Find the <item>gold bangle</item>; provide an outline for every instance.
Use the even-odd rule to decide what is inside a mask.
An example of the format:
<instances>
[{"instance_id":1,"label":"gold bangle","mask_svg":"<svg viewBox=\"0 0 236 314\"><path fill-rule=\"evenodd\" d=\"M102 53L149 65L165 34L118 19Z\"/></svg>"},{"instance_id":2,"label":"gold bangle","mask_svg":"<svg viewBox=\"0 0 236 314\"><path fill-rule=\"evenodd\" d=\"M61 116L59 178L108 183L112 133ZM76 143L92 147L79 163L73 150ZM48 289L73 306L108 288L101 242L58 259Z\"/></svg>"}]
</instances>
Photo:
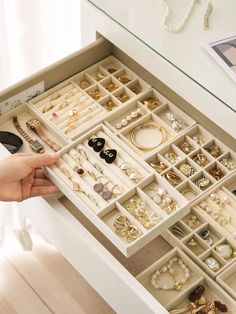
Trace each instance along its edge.
<instances>
[{"instance_id":1,"label":"gold bangle","mask_svg":"<svg viewBox=\"0 0 236 314\"><path fill-rule=\"evenodd\" d=\"M155 123L145 123L140 125L139 125L134 128L130 134L130 139L133 145L141 150L151 150L157 147L166 141L167 137L167 135L165 129L161 126ZM143 129L144 128L155 128L159 130L162 134L162 137L161 142L156 145L152 147L147 147L139 145L136 141L135 137L137 132L141 129Z\"/></svg>"}]
</instances>

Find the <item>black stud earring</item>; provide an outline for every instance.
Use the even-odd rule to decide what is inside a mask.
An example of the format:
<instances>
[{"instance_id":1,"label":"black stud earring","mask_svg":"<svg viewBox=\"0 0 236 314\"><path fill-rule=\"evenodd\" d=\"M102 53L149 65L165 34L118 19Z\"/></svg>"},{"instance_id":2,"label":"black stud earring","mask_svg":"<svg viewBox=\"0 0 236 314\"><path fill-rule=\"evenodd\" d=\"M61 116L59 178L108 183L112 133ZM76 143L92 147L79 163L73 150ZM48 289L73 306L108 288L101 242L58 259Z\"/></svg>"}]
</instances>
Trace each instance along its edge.
<instances>
[{"instance_id":1,"label":"black stud earring","mask_svg":"<svg viewBox=\"0 0 236 314\"><path fill-rule=\"evenodd\" d=\"M105 139L103 138L93 138L89 140L88 143L89 146L92 147L95 152L99 152L104 148L105 144Z\"/></svg>"},{"instance_id":2,"label":"black stud earring","mask_svg":"<svg viewBox=\"0 0 236 314\"><path fill-rule=\"evenodd\" d=\"M117 151L114 149L108 149L101 151L99 155L100 157L106 161L106 163L110 164L114 162L116 158L117 154Z\"/></svg>"}]
</instances>

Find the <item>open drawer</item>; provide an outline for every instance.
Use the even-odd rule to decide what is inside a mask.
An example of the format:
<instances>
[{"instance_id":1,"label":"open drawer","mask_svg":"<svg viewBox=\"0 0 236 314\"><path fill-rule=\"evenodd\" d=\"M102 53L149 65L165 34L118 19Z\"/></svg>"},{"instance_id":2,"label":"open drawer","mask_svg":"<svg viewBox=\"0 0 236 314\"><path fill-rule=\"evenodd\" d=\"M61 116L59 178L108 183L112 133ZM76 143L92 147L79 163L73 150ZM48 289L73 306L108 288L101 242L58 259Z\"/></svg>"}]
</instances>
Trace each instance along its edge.
<instances>
[{"instance_id":1,"label":"open drawer","mask_svg":"<svg viewBox=\"0 0 236 314\"><path fill-rule=\"evenodd\" d=\"M74 204L69 203L65 197L59 200L52 198L45 199L40 198L29 200L19 205L32 222L49 241L53 243L56 247L117 312L122 313L130 312L145 313L166 313L165 309L147 291L134 277L147 268L170 249L167 243L158 238L159 234L183 217L189 212L191 202L216 185L217 181L212 175L212 170L220 168L223 178L229 175L236 169L228 169L221 161L224 156L235 160L233 142L230 148L222 142L226 140L221 129L214 125L214 134L204 128L209 121L161 82L161 78L155 78L126 54L105 39L100 37L96 42L6 91L1 95L0 100L4 100L44 80L45 92L19 108L10 111L1 118L6 125L15 113L21 113L24 107L48 127L55 139L59 141L63 148L60 162L73 162L69 152L81 145L85 146L88 155L98 160L88 142L95 134L105 136L109 147L111 143L122 154L117 157L128 158L132 165L135 164L142 176L137 182L137 177L126 178L127 172L112 165L113 177L119 178L119 182L124 185L120 195L99 208L84 198L94 191L87 192L87 182L83 187L83 192L74 190L69 178L66 174L65 166L58 164L45 170L48 175ZM56 102L61 97L60 89L69 88L68 94L73 88L95 111L95 115L75 128L67 130L63 120L56 127L52 108L62 105ZM141 124L149 123L158 125L165 129L165 142L146 153L132 145L131 136L132 130ZM126 208L127 202L137 197L141 198L162 220L153 229L147 230ZM129 243L120 238L114 231L114 220L116 214L125 215L140 232L140 237ZM168 213L156 195L152 193L158 186L164 189L164 194L169 194L179 205L176 211ZM88 226L89 232L81 225L80 220L85 221L86 228L91 221L102 233L97 241L90 233L94 226ZM170 171L179 177L178 184L172 184L166 180ZM198 154L204 154L209 162L201 166L195 161ZM125 117L130 116L133 112L139 113L140 117L133 115L132 124L126 125ZM155 108L146 106L145 102L153 98L157 104ZM182 121L182 127L178 131L172 124L178 120ZM221 150L219 155L212 155L212 149L215 145ZM160 171L154 166L161 161L166 167ZM154 132L149 138L151 147L157 134ZM66 103L68 99L63 99L62 110L71 105ZM145 145L146 134L140 137L141 145ZM117 86L117 90L107 92L108 86ZM190 176L186 174L186 166L194 171ZM113 104L113 111L107 110L110 100ZM208 182L207 187L198 183L203 179ZM127 76L130 80L122 83L122 76ZM101 95L100 99L96 99L97 89ZM71 164L67 171L73 171L73 165ZM104 248L104 242L110 244ZM116 71L109 71L113 66ZM89 85L81 86L86 81ZM184 164L185 172L181 172ZM222 293L219 288L219 298ZM162 200L163 194L158 196ZM158 250L163 245L163 250ZM186 143L190 151L186 149ZM126 257L122 256L120 250Z\"/></svg>"}]
</instances>

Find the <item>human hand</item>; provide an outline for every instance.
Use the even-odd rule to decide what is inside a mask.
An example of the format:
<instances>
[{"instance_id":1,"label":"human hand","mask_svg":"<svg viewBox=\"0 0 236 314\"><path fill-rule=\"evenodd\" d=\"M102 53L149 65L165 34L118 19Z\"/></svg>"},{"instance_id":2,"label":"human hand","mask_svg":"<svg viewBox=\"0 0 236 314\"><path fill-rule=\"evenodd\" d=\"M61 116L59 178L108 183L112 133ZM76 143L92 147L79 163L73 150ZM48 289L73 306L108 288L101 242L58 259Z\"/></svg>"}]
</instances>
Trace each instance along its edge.
<instances>
[{"instance_id":1,"label":"human hand","mask_svg":"<svg viewBox=\"0 0 236 314\"><path fill-rule=\"evenodd\" d=\"M25 154L15 154L8 157L0 161L0 201L21 201L31 197L52 194L58 192L58 188L43 174L41 166L52 165L60 156L56 153L54 154L44 154L36 156Z\"/></svg>"}]
</instances>

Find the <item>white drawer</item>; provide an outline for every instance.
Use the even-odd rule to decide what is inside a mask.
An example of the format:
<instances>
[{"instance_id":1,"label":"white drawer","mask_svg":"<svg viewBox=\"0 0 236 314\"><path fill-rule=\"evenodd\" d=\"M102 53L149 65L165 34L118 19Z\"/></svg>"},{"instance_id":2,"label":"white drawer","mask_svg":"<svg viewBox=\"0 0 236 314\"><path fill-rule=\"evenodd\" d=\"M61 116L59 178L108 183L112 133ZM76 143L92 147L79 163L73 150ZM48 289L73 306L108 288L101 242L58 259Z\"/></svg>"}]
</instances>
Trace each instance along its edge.
<instances>
[{"instance_id":1,"label":"white drawer","mask_svg":"<svg viewBox=\"0 0 236 314\"><path fill-rule=\"evenodd\" d=\"M118 313L168 313L164 308L134 277L147 268L172 248L161 238L152 237L149 243L128 259L121 254L116 247L89 222L78 209L64 197L58 200L54 198L43 198L39 197L25 201L19 205L35 226L47 238ZM121 51L106 40L101 38L89 46L22 82L10 88L0 95L0 101L18 93L34 84L44 81L45 89L49 89L109 55L112 53L129 66L134 68L136 72L155 88L161 92L188 114L205 126L209 123L208 119L200 114L189 104L182 99L161 82L161 78L155 78ZM216 137L227 142L224 132L214 125L213 130ZM234 305L219 287L219 296L226 300L233 310ZM61 143L63 145L71 141L64 138ZM235 144L231 138L230 146L235 149ZM188 134L194 134L194 129L190 129ZM176 137L177 144L180 137ZM11 116L10 112L5 116ZM86 129L81 130L83 134ZM152 156L147 155L147 159Z\"/></svg>"}]
</instances>

